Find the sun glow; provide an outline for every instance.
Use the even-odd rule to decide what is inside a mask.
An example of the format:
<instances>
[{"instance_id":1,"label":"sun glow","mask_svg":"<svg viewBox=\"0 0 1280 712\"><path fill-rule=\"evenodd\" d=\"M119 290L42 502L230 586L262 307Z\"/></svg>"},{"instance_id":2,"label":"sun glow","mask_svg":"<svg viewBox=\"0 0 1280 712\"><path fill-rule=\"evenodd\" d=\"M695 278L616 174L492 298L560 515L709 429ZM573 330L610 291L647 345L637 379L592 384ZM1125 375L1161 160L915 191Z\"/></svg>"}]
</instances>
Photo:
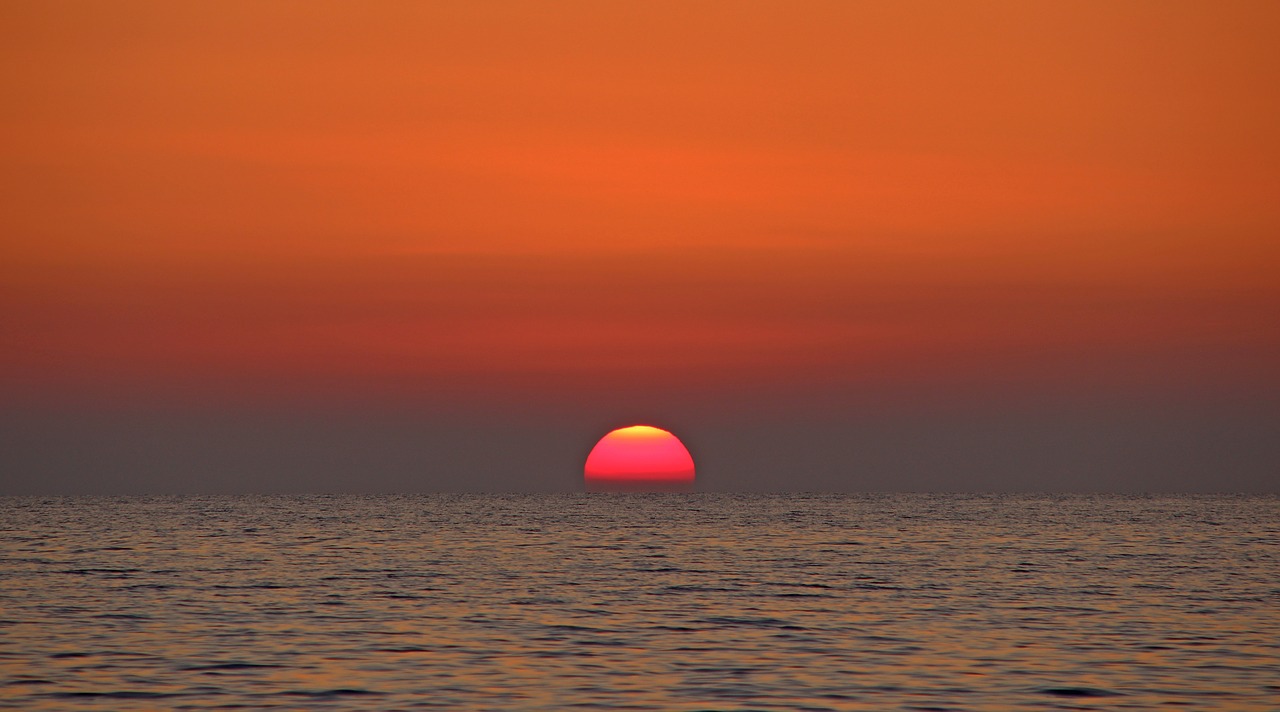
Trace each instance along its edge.
<instances>
[{"instance_id":1,"label":"sun glow","mask_svg":"<svg viewBox=\"0 0 1280 712\"><path fill-rule=\"evenodd\" d=\"M584 469L585 483L588 491L691 491L695 478L695 467L691 456L681 441L669 431L646 425L636 425L611 431L598 442L589 454Z\"/></svg>"}]
</instances>

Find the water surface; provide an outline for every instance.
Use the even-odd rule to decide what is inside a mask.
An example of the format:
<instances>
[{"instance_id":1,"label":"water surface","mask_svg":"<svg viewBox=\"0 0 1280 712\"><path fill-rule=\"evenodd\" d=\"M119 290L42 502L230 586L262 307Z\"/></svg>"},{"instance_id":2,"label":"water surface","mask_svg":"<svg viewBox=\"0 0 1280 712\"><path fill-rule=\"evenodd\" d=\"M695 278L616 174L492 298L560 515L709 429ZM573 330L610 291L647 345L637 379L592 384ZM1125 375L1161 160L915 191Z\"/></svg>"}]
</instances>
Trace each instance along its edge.
<instances>
[{"instance_id":1,"label":"water surface","mask_svg":"<svg viewBox=\"0 0 1280 712\"><path fill-rule=\"evenodd\" d=\"M0 499L0 670L0 709L302 709L1018 710L1023 709L1276 709L1280 694L1280 501L1274 496L635 495L302 496Z\"/></svg>"}]
</instances>

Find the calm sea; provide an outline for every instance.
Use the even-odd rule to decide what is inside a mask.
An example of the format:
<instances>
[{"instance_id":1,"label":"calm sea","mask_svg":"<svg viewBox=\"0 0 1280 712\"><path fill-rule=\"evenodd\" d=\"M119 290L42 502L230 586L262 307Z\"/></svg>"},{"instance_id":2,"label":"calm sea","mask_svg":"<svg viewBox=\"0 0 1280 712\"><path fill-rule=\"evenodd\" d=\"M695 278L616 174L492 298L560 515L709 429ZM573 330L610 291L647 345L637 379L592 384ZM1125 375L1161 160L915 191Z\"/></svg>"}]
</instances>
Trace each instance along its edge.
<instances>
[{"instance_id":1,"label":"calm sea","mask_svg":"<svg viewBox=\"0 0 1280 712\"><path fill-rule=\"evenodd\" d=\"M0 499L3 566L0 570L0 708L29 710L258 709L1022 710L1027 709L1280 709L1280 499L1274 496L580 495L298 496Z\"/></svg>"}]
</instances>

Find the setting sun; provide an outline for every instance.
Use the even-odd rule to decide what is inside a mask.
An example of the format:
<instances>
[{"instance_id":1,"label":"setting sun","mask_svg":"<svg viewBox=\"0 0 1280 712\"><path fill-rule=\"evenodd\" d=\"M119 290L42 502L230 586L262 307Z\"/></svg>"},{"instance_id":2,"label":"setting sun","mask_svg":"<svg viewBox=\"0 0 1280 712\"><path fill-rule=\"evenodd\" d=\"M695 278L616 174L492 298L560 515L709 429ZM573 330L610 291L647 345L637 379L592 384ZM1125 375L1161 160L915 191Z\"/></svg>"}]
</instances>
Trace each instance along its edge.
<instances>
[{"instance_id":1,"label":"setting sun","mask_svg":"<svg viewBox=\"0 0 1280 712\"><path fill-rule=\"evenodd\" d=\"M588 491L691 491L694 482L695 472L693 460L683 443L673 433L643 424L613 430L602 438L591 451L585 465L585 481Z\"/></svg>"}]
</instances>

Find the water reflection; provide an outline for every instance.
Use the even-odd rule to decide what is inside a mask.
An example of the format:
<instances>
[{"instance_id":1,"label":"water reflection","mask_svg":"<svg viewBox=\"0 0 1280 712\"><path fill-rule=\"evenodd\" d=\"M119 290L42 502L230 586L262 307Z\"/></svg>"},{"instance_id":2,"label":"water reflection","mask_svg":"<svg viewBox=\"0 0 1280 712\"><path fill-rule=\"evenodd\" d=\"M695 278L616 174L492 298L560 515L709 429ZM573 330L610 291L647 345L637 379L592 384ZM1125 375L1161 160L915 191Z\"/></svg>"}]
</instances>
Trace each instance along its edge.
<instances>
[{"instance_id":1,"label":"water reflection","mask_svg":"<svg viewBox=\"0 0 1280 712\"><path fill-rule=\"evenodd\" d=\"M1059 497L642 495L478 496L3 499L4 706L15 709L140 709L231 706L341 709L400 708L891 709L1145 708L1177 703L1196 709L1266 709L1280 690L1276 497Z\"/></svg>"}]
</instances>

